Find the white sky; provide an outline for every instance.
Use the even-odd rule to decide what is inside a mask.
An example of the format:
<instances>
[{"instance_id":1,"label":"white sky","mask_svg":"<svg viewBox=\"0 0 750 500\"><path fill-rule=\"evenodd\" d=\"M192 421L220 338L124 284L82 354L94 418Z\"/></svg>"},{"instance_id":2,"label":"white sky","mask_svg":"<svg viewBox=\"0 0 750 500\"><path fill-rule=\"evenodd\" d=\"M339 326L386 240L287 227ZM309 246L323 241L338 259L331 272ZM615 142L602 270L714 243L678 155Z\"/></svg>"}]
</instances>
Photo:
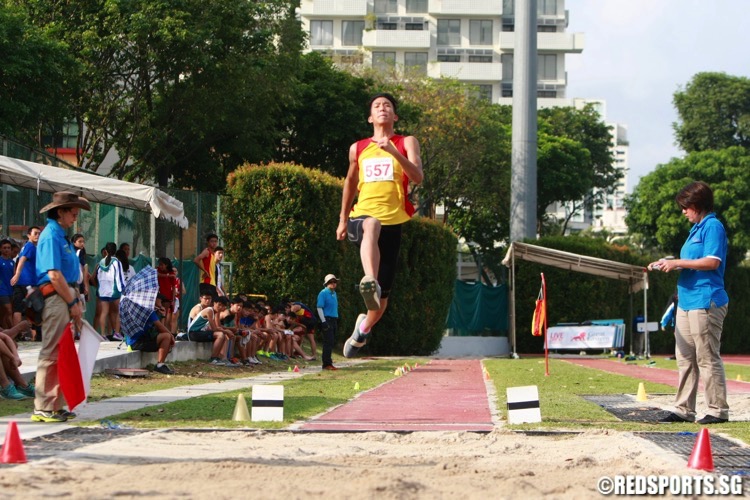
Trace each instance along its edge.
<instances>
[{"instance_id":1,"label":"white sky","mask_svg":"<svg viewBox=\"0 0 750 500\"><path fill-rule=\"evenodd\" d=\"M628 183L629 193L641 177L672 158L684 154L675 146L672 124L677 118L672 102L674 92L685 85L698 72L714 71L750 78L750 0L566 0L565 4L569 14L568 33L580 32L586 34L583 53L566 56L566 70L568 74L567 98L595 98L607 100L607 121L627 124L630 146L630 173Z\"/></svg>"}]
</instances>

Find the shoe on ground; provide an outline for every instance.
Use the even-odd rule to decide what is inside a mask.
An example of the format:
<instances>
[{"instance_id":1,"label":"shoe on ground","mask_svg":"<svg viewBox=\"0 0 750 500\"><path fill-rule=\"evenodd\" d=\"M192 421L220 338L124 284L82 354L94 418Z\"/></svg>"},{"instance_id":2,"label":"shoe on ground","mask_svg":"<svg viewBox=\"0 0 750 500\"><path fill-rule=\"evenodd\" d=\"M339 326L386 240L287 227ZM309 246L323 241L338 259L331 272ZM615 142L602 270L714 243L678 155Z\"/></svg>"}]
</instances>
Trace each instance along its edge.
<instances>
[{"instance_id":1,"label":"shoe on ground","mask_svg":"<svg viewBox=\"0 0 750 500\"><path fill-rule=\"evenodd\" d=\"M35 396L35 386L33 383L29 383L28 382L27 387L24 388L16 386L16 390L24 396L28 397L29 398L34 398Z\"/></svg>"},{"instance_id":2,"label":"shoe on ground","mask_svg":"<svg viewBox=\"0 0 750 500\"><path fill-rule=\"evenodd\" d=\"M35 410L31 416L31 422L57 423L62 423L67 421L67 418L63 415L57 413L59 412L52 412L37 410Z\"/></svg>"},{"instance_id":3,"label":"shoe on ground","mask_svg":"<svg viewBox=\"0 0 750 500\"><path fill-rule=\"evenodd\" d=\"M349 338L345 343L343 349L343 353L344 357L349 358L356 356L361 348L366 344L368 335L361 333L359 329L361 323L365 320L366 316L365 314L360 314L357 319L353 332Z\"/></svg>"},{"instance_id":4,"label":"shoe on ground","mask_svg":"<svg viewBox=\"0 0 750 500\"><path fill-rule=\"evenodd\" d=\"M242 360L242 365L248 367L253 366L253 364L250 360L249 358Z\"/></svg>"},{"instance_id":5,"label":"shoe on ground","mask_svg":"<svg viewBox=\"0 0 750 500\"><path fill-rule=\"evenodd\" d=\"M211 365L220 366L225 366L227 365L226 361L225 361L220 358L216 357L212 357L209 361Z\"/></svg>"},{"instance_id":6,"label":"shoe on ground","mask_svg":"<svg viewBox=\"0 0 750 500\"><path fill-rule=\"evenodd\" d=\"M700 419L696 423L703 425L717 424L724 423L728 422L729 418L724 418L716 417L711 415L707 415Z\"/></svg>"},{"instance_id":7,"label":"shoe on ground","mask_svg":"<svg viewBox=\"0 0 750 500\"><path fill-rule=\"evenodd\" d=\"M323 370L328 370L335 371L339 369L333 365L327 365L323 367Z\"/></svg>"},{"instance_id":8,"label":"shoe on ground","mask_svg":"<svg viewBox=\"0 0 750 500\"><path fill-rule=\"evenodd\" d=\"M258 357L253 356L249 358L248 359L248 360L251 364L256 365L260 365L263 363L256 358Z\"/></svg>"},{"instance_id":9,"label":"shoe on ground","mask_svg":"<svg viewBox=\"0 0 750 500\"><path fill-rule=\"evenodd\" d=\"M359 286L359 290L362 297L368 310L380 310L380 304L381 288L374 277L366 275L361 279Z\"/></svg>"},{"instance_id":10,"label":"shoe on ground","mask_svg":"<svg viewBox=\"0 0 750 500\"><path fill-rule=\"evenodd\" d=\"M63 409L52 412L57 415L62 416L68 420L72 420L76 418L77 414L73 412Z\"/></svg>"},{"instance_id":11,"label":"shoe on ground","mask_svg":"<svg viewBox=\"0 0 750 500\"><path fill-rule=\"evenodd\" d=\"M691 423L693 422L675 413L671 412L665 417L660 419L658 423Z\"/></svg>"},{"instance_id":12,"label":"shoe on ground","mask_svg":"<svg viewBox=\"0 0 750 500\"><path fill-rule=\"evenodd\" d=\"M157 365L154 369L154 371L160 373L170 375L176 373L169 366L165 364L160 364L162 365Z\"/></svg>"},{"instance_id":13,"label":"shoe on ground","mask_svg":"<svg viewBox=\"0 0 750 500\"><path fill-rule=\"evenodd\" d=\"M0 389L0 395L3 399L14 400L22 400L28 397L22 393L18 390L13 382L9 383L8 387Z\"/></svg>"}]
</instances>

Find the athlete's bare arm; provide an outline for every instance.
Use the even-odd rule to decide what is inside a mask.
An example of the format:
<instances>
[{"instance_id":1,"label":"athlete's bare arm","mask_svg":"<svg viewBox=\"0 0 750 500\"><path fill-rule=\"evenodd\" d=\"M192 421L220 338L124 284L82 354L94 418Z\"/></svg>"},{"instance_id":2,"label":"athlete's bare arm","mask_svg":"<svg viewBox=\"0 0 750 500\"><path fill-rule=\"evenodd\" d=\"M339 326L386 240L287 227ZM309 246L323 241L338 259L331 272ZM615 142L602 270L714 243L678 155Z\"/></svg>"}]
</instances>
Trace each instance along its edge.
<instances>
[{"instance_id":1,"label":"athlete's bare arm","mask_svg":"<svg viewBox=\"0 0 750 500\"><path fill-rule=\"evenodd\" d=\"M344 183L339 223L336 232L336 236L338 240L343 240L346 236L348 219L357 190L359 178L359 168L357 160L357 143L351 145L349 152L349 169Z\"/></svg>"}]
</instances>

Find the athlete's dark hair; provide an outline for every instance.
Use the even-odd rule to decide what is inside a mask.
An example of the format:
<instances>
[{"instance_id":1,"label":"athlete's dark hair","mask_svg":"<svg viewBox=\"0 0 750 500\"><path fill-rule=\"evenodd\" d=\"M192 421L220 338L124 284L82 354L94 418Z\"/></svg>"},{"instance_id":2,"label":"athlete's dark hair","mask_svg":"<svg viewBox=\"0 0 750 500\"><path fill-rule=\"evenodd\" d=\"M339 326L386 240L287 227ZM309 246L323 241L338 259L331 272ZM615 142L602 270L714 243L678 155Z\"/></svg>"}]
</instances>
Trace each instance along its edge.
<instances>
[{"instance_id":1,"label":"athlete's dark hair","mask_svg":"<svg viewBox=\"0 0 750 500\"><path fill-rule=\"evenodd\" d=\"M378 93L371 97L368 102L367 108L367 112L368 116L369 116L373 102L378 98L383 97L390 101L393 107L394 112L397 112L398 103L394 96L389 93L381 92L383 93Z\"/></svg>"}]
</instances>

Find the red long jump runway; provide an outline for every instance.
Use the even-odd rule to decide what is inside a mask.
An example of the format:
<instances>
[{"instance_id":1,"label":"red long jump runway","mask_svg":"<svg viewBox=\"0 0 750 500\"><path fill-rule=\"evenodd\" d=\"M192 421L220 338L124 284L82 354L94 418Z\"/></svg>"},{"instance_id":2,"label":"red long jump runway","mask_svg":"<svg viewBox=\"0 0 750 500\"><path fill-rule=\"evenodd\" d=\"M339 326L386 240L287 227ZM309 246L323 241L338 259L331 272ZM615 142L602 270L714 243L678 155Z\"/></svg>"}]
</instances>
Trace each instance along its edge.
<instances>
[{"instance_id":1,"label":"red long jump runway","mask_svg":"<svg viewBox=\"0 0 750 500\"><path fill-rule=\"evenodd\" d=\"M364 393L355 399L321 416L302 425L301 430L330 431L489 431L494 429L480 360L434 360L429 363L374 389Z\"/></svg>"},{"instance_id":2,"label":"red long jump runway","mask_svg":"<svg viewBox=\"0 0 750 500\"><path fill-rule=\"evenodd\" d=\"M656 383L660 383L677 387L678 383L678 375L676 370L672 370L660 368L652 368L644 366L632 364L627 364L621 361L610 360L606 359L566 359L565 361L582 366L641 379ZM730 394L750 394L750 383L726 379L727 391ZM734 362L727 359L723 358L727 362Z\"/></svg>"}]
</instances>

